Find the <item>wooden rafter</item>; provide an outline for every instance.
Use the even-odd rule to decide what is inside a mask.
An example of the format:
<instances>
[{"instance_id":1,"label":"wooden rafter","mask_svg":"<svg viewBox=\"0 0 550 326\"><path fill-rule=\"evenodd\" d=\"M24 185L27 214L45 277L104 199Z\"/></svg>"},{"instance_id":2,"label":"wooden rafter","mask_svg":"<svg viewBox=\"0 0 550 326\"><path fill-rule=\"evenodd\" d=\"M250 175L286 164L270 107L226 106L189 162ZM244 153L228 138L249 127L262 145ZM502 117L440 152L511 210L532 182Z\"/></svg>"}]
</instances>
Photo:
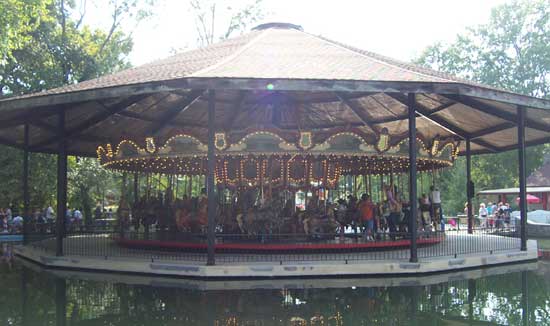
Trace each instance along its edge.
<instances>
[{"instance_id":1,"label":"wooden rafter","mask_svg":"<svg viewBox=\"0 0 550 326\"><path fill-rule=\"evenodd\" d=\"M161 122L157 119L145 116L141 114L129 111L124 111L117 114L119 116L126 118L140 121L150 123L156 123ZM176 123L170 120L167 124L168 126L180 128L187 127L192 127L207 128L207 125L194 122Z\"/></svg>"},{"instance_id":2,"label":"wooden rafter","mask_svg":"<svg viewBox=\"0 0 550 326\"><path fill-rule=\"evenodd\" d=\"M233 102L226 120L224 125L224 129L227 131L231 130L233 126L236 119L240 113L247 98L247 91L243 91L241 90L238 94L237 99Z\"/></svg>"},{"instance_id":3,"label":"wooden rafter","mask_svg":"<svg viewBox=\"0 0 550 326\"><path fill-rule=\"evenodd\" d=\"M515 124L511 122L505 122L500 124L490 127L479 130L480 131L470 133L471 139L474 139L482 137L496 132L508 129L515 127Z\"/></svg>"},{"instance_id":4,"label":"wooden rafter","mask_svg":"<svg viewBox=\"0 0 550 326\"><path fill-rule=\"evenodd\" d=\"M391 122L406 120L407 120L409 115L405 114L403 115L386 117L382 118L374 119L372 121L373 124L381 124ZM434 114L444 110L456 104L456 102L452 101L448 101L450 102L444 103L432 109L428 109L430 113L425 115L429 117ZM425 94L423 94L424 96L428 97L430 97Z\"/></svg>"},{"instance_id":5,"label":"wooden rafter","mask_svg":"<svg viewBox=\"0 0 550 326\"><path fill-rule=\"evenodd\" d=\"M157 122L154 123L148 130L148 134L152 135L156 135L161 130L171 121L176 118L177 115L186 111L204 92L204 90L193 90L189 95L178 101L169 109L161 115Z\"/></svg>"},{"instance_id":6,"label":"wooden rafter","mask_svg":"<svg viewBox=\"0 0 550 326\"><path fill-rule=\"evenodd\" d=\"M346 98L344 94L340 93L336 93L337 98L344 104L352 110L364 124L365 125L369 127L373 132L378 133L378 131L379 127L375 126L372 122L372 117L365 112L359 107L354 103Z\"/></svg>"},{"instance_id":7,"label":"wooden rafter","mask_svg":"<svg viewBox=\"0 0 550 326\"><path fill-rule=\"evenodd\" d=\"M464 139L470 138L470 135L464 130L440 117L436 116L430 116L430 112L428 108L416 101L416 111L424 117L429 120L441 126L460 137ZM391 93L387 94L392 97L406 106L407 104L407 97L402 94Z\"/></svg>"},{"instance_id":8,"label":"wooden rafter","mask_svg":"<svg viewBox=\"0 0 550 326\"><path fill-rule=\"evenodd\" d=\"M459 95L446 95L446 97L476 110L498 117L502 119L510 122L517 123L517 118L516 114L501 110L495 107L488 104L472 98ZM525 121L525 126L529 128L535 129L548 132L549 128L547 124L536 121L532 119L526 118Z\"/></svg>"},{"instance_id":9,"label":"wooden rafter","mask_svg":"<svg viewBox=\"0 0 550 326\"><path fill-rule=\"evenodd\" d=\"M36 127L54 134L57 132L57 127L55 127L43 121L37 120L30 123L30 124ZM96 143L104 141L104 139L100 139L100 138L87 135L74 135L73 139L85 142L91 142Z\"/></svg>"},{"instance_id":10,"label":"wooden rafter","mask_svg":"<svg viewBox=\"0 0 550 326\"><path fill-rule=\"evenodd\" d=\"M479 145L493 152L499 151L498 147L490 144L480 139L472 139L471 134L459 127L436 115L429 116L430 110L420 103L416 102L416 110L423 116L427 119L441 126L460 137L464 139L471 139L471 142ZM388 94L398 101L406 105L407 101L407 97L401 94Z\"/></svg>"},{"instance_id":11,"label":"wooden rafter","mask_svg":"<svg viewBox=\"0 0 550 326\"><path fill-rule=\"evenodd\" d=\"M73 137L80 134L117 113L120 112L142 100L149 95L137 95L126 99L116 104L107 111L102 111L96 114L90 118L75 126L71 128L65 132L65 137ZM30 150L36 150L54 143L56 143L62 139L57 135L46 139L32 146Z\"/></svg>"}]
</instances>

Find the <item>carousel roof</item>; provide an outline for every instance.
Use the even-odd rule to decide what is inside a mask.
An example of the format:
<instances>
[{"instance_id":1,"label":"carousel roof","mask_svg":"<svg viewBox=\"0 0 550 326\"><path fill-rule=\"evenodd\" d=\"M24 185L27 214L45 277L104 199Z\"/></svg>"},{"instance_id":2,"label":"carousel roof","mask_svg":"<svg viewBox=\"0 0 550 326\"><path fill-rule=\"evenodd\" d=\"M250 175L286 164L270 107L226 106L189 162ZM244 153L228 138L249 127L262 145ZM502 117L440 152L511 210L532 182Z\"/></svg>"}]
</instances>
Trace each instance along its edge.
<instances>
[{"instance_id":1,"label":"carousel roof","mask_svg":"<svg viewBox=\"0 0 550 326\"><path fill-rule=\"evenodd\" d=\"M216 89L216 129L231 134L245 134L251 130L308 131L323 132L327 130L354 130L374 139L387 130L392 144L404 140L407 132L407 93L416 93L418 134L425 140L471 138L473 153L488 153L508 150L517 147L516 114L518 105L526 110L526 145L550 142L550 101L521 95L478 84L436 71L395 60L304 32L298 25L272 23L259 26L247 34L103 77L37 93L8 98L0 100L0 143L18 147L23 145L25 123L30 125L30 149L39 152L55 152L58 139L57 114L61 108L66 109L66 134L68 138L68 153L95 157L98 144L119 142L125 139L140 141L151 135L163 141L183 131L206 143L207 131L207 89ZM464 142L460 142L460 154L464 152Z\"/></svg>"}]
</instances>

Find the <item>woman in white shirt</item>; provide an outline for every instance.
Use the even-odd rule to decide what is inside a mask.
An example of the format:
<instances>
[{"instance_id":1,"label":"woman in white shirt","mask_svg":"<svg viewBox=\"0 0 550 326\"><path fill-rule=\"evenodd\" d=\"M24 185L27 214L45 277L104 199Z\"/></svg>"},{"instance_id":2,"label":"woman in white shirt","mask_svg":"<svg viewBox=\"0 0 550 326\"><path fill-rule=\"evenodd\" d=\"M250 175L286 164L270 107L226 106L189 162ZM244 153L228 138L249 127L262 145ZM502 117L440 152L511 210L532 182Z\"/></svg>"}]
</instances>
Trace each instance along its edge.
<instances>
[{"instance_id":1,"label":"woman in white shirt","mask_svg":"<svg viewBox=\"0 0 550 326\"><path fill-rule=\"evenodd\" d=\"M481 225L485 227L486 227L486 222L488 215L488 211L484 203L481 203L480 205L479 212L479 216L481 220Z\"/></svg>"}]
</instances>

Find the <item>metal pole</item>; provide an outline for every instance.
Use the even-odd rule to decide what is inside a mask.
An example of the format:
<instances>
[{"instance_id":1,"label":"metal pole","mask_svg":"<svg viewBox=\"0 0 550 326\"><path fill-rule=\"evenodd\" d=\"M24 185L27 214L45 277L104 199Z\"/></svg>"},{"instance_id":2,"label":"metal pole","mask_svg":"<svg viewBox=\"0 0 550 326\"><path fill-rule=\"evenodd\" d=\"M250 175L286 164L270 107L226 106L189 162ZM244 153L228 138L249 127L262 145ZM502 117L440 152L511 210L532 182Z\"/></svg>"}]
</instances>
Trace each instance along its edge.
<instances>
[{"instance_id":1,"label":"metal pole","mask_svg":"<svg viewBox=\"0 0 550 326\"><path fill-rule=\"evenodd\" d=\"M527 251L527 222L526 179L526 174L525 167L526 163L525 154L525 108L521 107L517 107L518 123L517 127L518 135L518 149L519 171L519 187L521 227L521 251Z\"/></svg>"},{"instance_id":2,"label":"metal pole","mask_svg":"<svg viewBox=\"0 0 550 326\"><path fill-rule=\"evenodd\" d=\"M138 194L139 188L139 177L138 172L135 172L134 175L134 206L139 200L139 192Z\"/></svg>"},{"instance_id":3,"label":"metal pole","mask_svg":"<svg viewBox=\"0 0 550 326\"><path fill-rule=\"evenodd\" d=\"M59 112L58 119L58 135L60 140L58 144L57 165L57 210L56 233L56 256L63 256L63 239L65 231L65 215L67 207L67 155L66 150L65 127L65 112L63 109Z\"/></svg>"},{"instance_id":4,"label":"metal pole","mask_svg":"<svg viewBox=\"0 0 550 326\"><path fill-rule=\"evenodd\" d=\"M416 139L416 114L415 110L416 98L414 93L408 93L408 109L409 135L409 189L410 217L411 218L410 225L411 240L410 253L410 262L418 262L417 253L417 244L416 240L417 236L417 229L416 225L417 213L417 185L416 181L417 177L416 152L417 152Z\"/></svg>"},{"instance_id":5,"label":"metal pole","mask_svg":"<svg viewBox=\"0 0 550 326\"><path fill-rule=\"evenodd\" d=\"M473 189L471 177L471 143L469 137L466 140L466 165L467 187L467 217L468 233L471 234L473 233L473 214L472 199L474 195L473 193Z\"/></svg>"},{"instance_id":6,"label":"metal pole","mask_svg":"<svg viewBox=\"0 0 550 326\"><path fill-rule=\"evenodd\" d=\"M208 139L207 174L208 217L207 240L207 265L215 265L215 233L216 205L214 177L215 175L215 151L214 153L215 145L214 139L215 133L215 90L208 90Z\"/></svg>"},{"instance_id":7,"label":"metal pole","mask_svg":"<svg viewBox=\"0 0 550 326\"><path fill-rule=\"evenodd\" d=\"M23 224L23 243L27 243L27 238L28 230L30 219L30 207L29 184L28 182L29 174L29 124L24 124L24 142L23 165L23 170L22 183L24 211L23 216L24 217Z\"/></svg>"}]
</instances>

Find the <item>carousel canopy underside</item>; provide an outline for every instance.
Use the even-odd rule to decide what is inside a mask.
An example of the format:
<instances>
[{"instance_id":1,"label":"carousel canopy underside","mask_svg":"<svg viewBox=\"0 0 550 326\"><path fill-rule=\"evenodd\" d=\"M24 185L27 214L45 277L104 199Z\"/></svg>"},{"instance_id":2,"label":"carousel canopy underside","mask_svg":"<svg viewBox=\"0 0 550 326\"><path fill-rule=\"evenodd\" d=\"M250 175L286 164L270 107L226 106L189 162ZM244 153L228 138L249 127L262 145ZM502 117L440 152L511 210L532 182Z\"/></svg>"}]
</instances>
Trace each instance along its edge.
<instances>
[{"instance_id":1,"label":"carousel canopy underside","mask_svg":"<svg viewBox=\"0 0 550 326\"><path fill-rule=\"evenodd\" d=\"M465 139L470 139L472 154L500 152L516 148L518 109L526 111L525 128L527 146L550 142L550 101L515 94L381 56L303 32L299 27L287 24L266 24L245 35L107 76L43 92L0 100L0 143L24 148L24 124L30 125L28 149L37 152L56 153L60 137L57 118L61 109L65 111L65 133L68 154L96 157L99 144L114 146L125 140L136 142L139 147L147 148L146 138L152 137L157 144L162 144L175 135L186 134L207 145L208 117L208 102L207 89L215 90L215 129L231 144L256 131L269 130L291 142L299 142L302 132L310 132L313 145L321 143L331 135L343 132L351 132L358 135L369 144L375 144L386 134L388 149L407 138L407 99L409 93L415 93L416 123L418 136L428 149L436 143L454 143L458 156L465 153Z\"/></svg>"}]
</instances>

